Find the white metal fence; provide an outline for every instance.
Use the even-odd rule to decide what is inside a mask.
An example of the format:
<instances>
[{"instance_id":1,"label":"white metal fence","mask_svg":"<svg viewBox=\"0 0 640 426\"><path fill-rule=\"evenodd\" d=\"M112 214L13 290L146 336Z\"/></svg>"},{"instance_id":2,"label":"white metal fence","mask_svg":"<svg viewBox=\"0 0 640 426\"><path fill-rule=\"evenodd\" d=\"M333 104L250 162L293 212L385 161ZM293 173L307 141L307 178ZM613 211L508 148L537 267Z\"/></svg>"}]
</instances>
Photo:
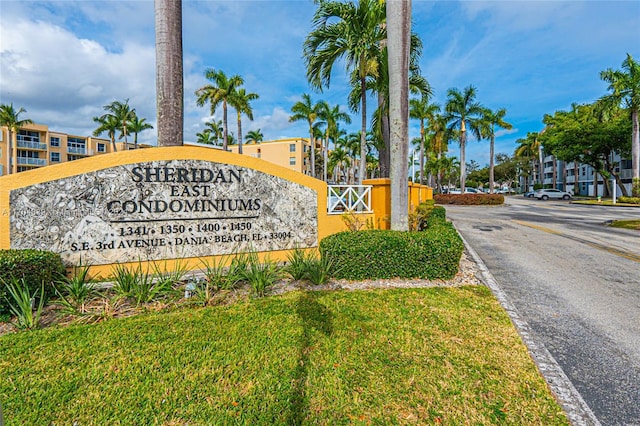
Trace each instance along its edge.
<instances>
[{"instance_id":1,"label":"white metal fence","mask_svg":"<svg viewBox=\"0 0 640 426\"><path fill-rule=\"evenodd\" d=\"M349 211L359 213L371 213L371 185L328 185L328 192L327 209L329 214L340 214Z\"/></svg>"}]
</instances>

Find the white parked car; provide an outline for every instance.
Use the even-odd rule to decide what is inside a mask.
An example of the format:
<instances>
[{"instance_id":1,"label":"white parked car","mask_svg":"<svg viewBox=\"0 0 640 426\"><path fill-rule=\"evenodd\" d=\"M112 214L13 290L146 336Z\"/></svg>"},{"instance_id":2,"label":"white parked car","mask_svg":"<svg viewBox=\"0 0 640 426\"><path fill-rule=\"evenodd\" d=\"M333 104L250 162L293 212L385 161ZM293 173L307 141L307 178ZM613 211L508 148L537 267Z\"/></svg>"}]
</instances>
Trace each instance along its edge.
<instances>
[{"instance_id":1,"label":"white parked car","mask_svg":"<svg viewBox=\"0 0 640 426\"><path fill-rule=\"evenodd\" d=\"M540 200L559 199L568 200L572 198L571 194L567 192L554 189L539 189L534 192L534 197Z\"/></svg>"},{"instance_id":2,"label":"white parked car","mask_svg":"<svg viewBox=\"0 0 640 426\"><path fill-rule=\"evenodd\" d=\"M483 193L483 192L474 188L470 188L466 187L464 193L467 194L474 194ZM457 189L450 189L448 193L451 194L461 194L461 189L459 188L455 188Z\"/></svg>"}]
</instances>

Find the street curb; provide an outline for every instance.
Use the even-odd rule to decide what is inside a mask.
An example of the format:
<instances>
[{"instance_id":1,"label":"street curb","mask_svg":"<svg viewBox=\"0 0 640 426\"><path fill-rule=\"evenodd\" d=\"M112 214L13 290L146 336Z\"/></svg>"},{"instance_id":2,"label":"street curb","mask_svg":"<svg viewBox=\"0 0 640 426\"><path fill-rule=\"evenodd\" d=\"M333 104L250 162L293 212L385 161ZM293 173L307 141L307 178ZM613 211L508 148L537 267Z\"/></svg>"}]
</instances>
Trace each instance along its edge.
<instances>
[{"instance_id":1,"label":"street curb","mask_svg":"<svg viewBox=\"0 0 640 426\"><path fill-rule=\"evenodd\" d=\"M601 426L601 424L556 361L543 344L535 341L530 326L519 314L475 250L471 247L458 231L467 251L475 261L481 274L481 279L492 292L510 318L528 349L531 356L555 397L564 410L572 425L581 426Z\"/></svg>"}]
</instances>

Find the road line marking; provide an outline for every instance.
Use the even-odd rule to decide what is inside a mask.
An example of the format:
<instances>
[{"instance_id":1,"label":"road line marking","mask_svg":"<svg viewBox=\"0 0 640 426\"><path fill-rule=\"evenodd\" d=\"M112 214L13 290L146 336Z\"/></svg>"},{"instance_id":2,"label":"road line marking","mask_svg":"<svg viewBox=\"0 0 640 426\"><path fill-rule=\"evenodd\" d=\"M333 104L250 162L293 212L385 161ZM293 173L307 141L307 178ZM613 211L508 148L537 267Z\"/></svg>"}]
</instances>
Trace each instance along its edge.
<instances>
[{"instance_id":1,"label":"road line marking","mask_svg":"<svg viewBox=\"0 0 640 426\"><path fill-rule=\"evenodd\" d=\"M640 263L640 256L634 253L608 246L571 235L567 234L548 228L527 222L518 220L512 220L517 224L547 233L564 237L587 245L594 248L605 251L611 254L619 256L635 262Z\"/></svg>"}]
</instances>

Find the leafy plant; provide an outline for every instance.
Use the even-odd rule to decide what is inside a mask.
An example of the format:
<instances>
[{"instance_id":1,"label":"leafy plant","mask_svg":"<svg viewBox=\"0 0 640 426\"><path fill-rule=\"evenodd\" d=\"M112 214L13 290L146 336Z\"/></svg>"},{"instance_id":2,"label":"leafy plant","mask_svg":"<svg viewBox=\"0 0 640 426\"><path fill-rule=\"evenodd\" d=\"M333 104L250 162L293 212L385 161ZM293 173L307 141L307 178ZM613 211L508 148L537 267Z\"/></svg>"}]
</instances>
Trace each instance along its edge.
<instances>
[{"instance_id":1,"label":"leafy plant","mask_svg":"<svg viewBox=\"0 0 640 426\"><path fill-rule=\"evenodd\" d=\"M41 317L44 304L44 299L43 295L45 294L44 283L41 284L41 289L32 293L24 279L18 280L14 278L11 282L5 282L6 287L12 299L9 303L10 310L16 318L15 326L20 329L24 330L26 329L31 330L38 327ZM38 301L38 305L34 306L36 301Z\"/></svg>"},{"instance_id":2,"label":"leafy plant","mask_svg":"<svg viewBox=\"0 0 640 426\"><path fill-rule=\"evenodd\" d=\"M257 253L255 252L246 253L246 258L248 261L247 267L243 275L245 280L248 281L256 296L261 297L265 295L266 289L270 287L278 280L282 277L282 271L278 265L267 256L261 262Z\"/></svg>"},{"instance_id":3,"label":"leafy plant","mask_svg":"<svg viewBox=\"0 0 640 426\"><path fill-rule=\"evenodd\" d=\"M123 297L129 297L137 283L143 273L141 264L139 262L136 268L130 269L123 265L117 264L112 270L112 279L114 283L113 289L116 294Z\"/></svg>"},{"instance_id":4,"label":"leafy plant","mask_svg":"<svg viewBox=\"0 0 640 426\"><path fill-rule=\"evenodd\" d=\"M312 255L306 253L308 252L304 250L296 247L293 251L289 252L287 260L288 260L288 264L285 269L286 273L287 273L295 280L301 280L305 279L308 272L309 260Z\"/></svg>"},{"instance_id":5,"label":"leafy plant","mask_svg":"<svg viewBox=\"0 0 640 426\"><path fill-rule=\"evenodd\" d=\"M61 304L68 310L73 312L86 313L85 304L95 291L95 282L88 278L89 266L81 266L74 268L74 273L72 277L58 281L55 287Z\"/></svg>"},{"instance_id":6,"label":"leafy plant","mask_svg":"<svg viewBox=\"0 0 640 426\"><path fill-rule=\"evenodd\" d=\"M321 256L309 256L307 259L307 269L305 278L315 285L321 285L327 283L331 277L333 262L328 257L320 255Z\"/></svg>"},{"instance_id":7,"label":"leafy plant","mask_svg":"<svg viewBox=\"0 0 640 426\"><path fill-rule=\"evenodd\" d=\"M168 291L173 288L173 286L182 281L187 271L187 264L180 259L176 259L173 268L168 268L166 259L161 265L158 261L152 263L154 279L156 285Z\"/></svg>"}]
</instances>

